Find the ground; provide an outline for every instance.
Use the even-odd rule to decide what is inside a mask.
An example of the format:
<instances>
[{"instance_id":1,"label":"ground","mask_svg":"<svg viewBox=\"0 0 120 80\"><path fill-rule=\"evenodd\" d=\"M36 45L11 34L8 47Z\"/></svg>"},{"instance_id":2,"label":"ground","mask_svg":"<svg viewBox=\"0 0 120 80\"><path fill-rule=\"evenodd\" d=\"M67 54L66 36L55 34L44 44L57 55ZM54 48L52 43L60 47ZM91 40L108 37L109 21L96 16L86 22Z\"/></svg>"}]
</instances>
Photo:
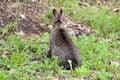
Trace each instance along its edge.
<instances>
[{"instance_id":1,"label":"ground","mask_svg":"<svg viewBox=\"0 0 120 80\"><path fill-rule=\"evenodd\" d=\"M48 5L43 2L45 1L41 2L40 2L36 4L37 3L28 3L30 4L26 3L18 2L19 3L11 2L2 2L0 3L1 7L0 11L1 10L0 18L1 17L0 29L1 29L11 22L15 21L17 20L18 22L18 30L23 32L23 33L28 35L35 34L42 34L48 31L48 27L47 29L48 24L50 24L48 21L46 24L41 22L41 18L45 16L45 14L48 14L46 10L48 10ZM72 21L69 19L72 19L68 16L65 16L66 21L65 19L66 24L64 25L66 25L72 29L72 31L76 30L79 32L75 33L78 35L84 33L89 34L91 33L90 29L91 30L89 26L82 25L82 28L81 25L76 24ZM16 20L16 16L18 16L18 17ZM87 26L88 28L88 29L86 28ZM51 10L52 12L52 7Z\"/></svg>"},{"instance_id":2,"label":"ground","mask_svg":"<svg viewBox=\"0 0 120 80\"><path fill-rule=\"evenodd\" d=\"M41 79L44 80L63 80L63 79L67 80L71 79L72 80L80 80L78 79L85 80L120 80L120 72L119 74L120 68L120 27L119 29L120 23L120 4L119 0L113 0L106 2L99 0L101 2L94 2L97 0L70 0L72 1L64 0L57 0L59 1L51 0L19 0L21 1L9 0L11 1L2 0L0 3L0 80L37 80ZM64 10L64 26L68 31L71 35L71 37L78 48L79 48L81 57L83 62L82 65L74 70L66 70L59 66L57 57L50 59L46 57L46 53L49 49L49 38L50 34L49 33L52 28L52 9L54 8L58 9L61 8Z\"/></svg>"}]
</instances>

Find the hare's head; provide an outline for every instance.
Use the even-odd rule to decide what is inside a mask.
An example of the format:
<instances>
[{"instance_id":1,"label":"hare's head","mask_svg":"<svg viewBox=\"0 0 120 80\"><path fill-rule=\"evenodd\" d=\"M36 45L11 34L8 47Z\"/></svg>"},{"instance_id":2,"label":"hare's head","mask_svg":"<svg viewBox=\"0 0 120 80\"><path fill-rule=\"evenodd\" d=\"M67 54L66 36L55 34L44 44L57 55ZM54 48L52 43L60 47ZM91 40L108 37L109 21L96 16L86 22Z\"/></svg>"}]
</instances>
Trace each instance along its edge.
<instances>
[{"instance_id":1,"label":"hare's head","mask_svg":"<svg viewBox=\"0 0 120 80\"><path fill-rule=\"evenodd\" d=\"M57 13L57 10L55 9L53 9L53 26L56 27L60 27L60 26L62 23L63 19L62 14L63 14L63 10L61 8Z\"/></svg>"}]
</instances>

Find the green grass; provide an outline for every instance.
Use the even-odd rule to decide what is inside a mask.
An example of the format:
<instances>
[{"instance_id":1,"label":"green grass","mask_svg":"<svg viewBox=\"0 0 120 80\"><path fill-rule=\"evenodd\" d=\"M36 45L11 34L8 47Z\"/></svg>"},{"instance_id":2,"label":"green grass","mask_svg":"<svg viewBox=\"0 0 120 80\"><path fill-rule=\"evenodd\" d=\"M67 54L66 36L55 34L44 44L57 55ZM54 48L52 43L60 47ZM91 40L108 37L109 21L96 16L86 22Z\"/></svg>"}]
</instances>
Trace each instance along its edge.
<instances>
[{"instance_id":1,"label":"green grass","mask_svg":"<svg viewBox=\"0 0 120 80\"><path fill-rule=\"evenodd\" d=\"M0 71L0 78L5 80L10 79L8 80L17 79L27 79L29 80L30 78L34 79L38 79L38 76L40 76L42 80L42 78L48 78L45 76L54 76L54 77L63 75L67 75L76 76L79 78L101 79L105 80L114 79L120 79L119 68L120 66L117 66L113 64L109 66L109 62L114 61L118 61L120 58L120 53L119 48L116 48L120 45L120 41L111 38L111 41L108 40L110 39L107 39L95 36L95 34L91 34L90 36L83 35L81 36L77 39L74 37L72 37L77 46L80 50L82 59L83 61L82 66L78 68L74 71L69 71L65 70L60 67L59 68L58 62L59 62L57 58L50 59L46 58L45 53L49 48L49 43L48 45L49 39L49 33L47 33L42 37L38 36L34 37L29 37L26 39L21 36L17 35L13 35L5 39L0 40L0 56L1 54L0 63L1 68ZM39 75L36 73L40 73Z\"/></svg>"},{"instance_id":2,"label":"green grass","mask_svg":"<svg viewBox=\"0 0 120 80\"><path fill-rule=\"evenodd\" d=\"M69 15L75 19L75 20L80 22L80 23L89 25L93 28L94 32L88 36L84 35L82 35L77 38L73 36L72 38L78 48L79 48L82 60L82 66L77 68L76 70L67 70L61 69L63 68L58 65L58 61L57 57L53 57L52 59L47 58L45 54L49 48L49 33L46 33L42 36L37 35L33 37L24 37L20 35L17 31L18 22L17 21L10 23L3 29L2 30L3 35L5 35L0 41L0 80L38 80L43 79L48 80L48 77L52 80L57 78L59 76L69 76L66 78L73 80L77 77L79 79L86 78L84 79L97 80L112 80L110 79L119 80L120 78L120 65L118 66L115 64L110 64L111 61L116 61L120 60L120 40L118 40L120 28L119 29L120 23L120 14L118 13L114 13L108 9L104 6L94 6L96 7L100 7L98 11L95 11L93 7L90 7L92 6L86 8L82 6L78 6L76 0L72 0L68 2L68 0L64 1L60 0L55 2L54 1L54 6L58 7L60 6L65 7L65 13ZM51 13L50 9L46 14L45 19L43 16L42 21L43 23L47 24L51 18ZM10 32L14 30L14 34ZM53 0L48 0L49 3ZM8 34L10 34L9 36L5 36Z\"/></svg>"},{"instance_id":3,"label":"green grass","mask_svg":"<svg viewBox=\"0 0 120 80\"><path fill-rule=\"evenodd\" d=\"M61 7L63 8L65 13L70 16L77 21L82 24L86 24L89 25L96 30L98 31L96 32L105 37L106 37L110 34L112 33L119 32L120 32L120 27L119 29L120 23L119 23L120 21L120 12L116 13L113 12L112 9L111 9L107 6L100 4L102 5L87 6L89 7L79 6L78 3L80 1L75 0L71 0L71 1L66 0L62 1L63 0L53 1L52 0L50 1L48 0L48 2L52 4L57 8ZM51 8L46 15L46 17L42 19L44 21L42 22L48 23L49 21L49 19L51 19L52 14L50 13L51 11L50 12Z\"/></svg>"}]
</instances>

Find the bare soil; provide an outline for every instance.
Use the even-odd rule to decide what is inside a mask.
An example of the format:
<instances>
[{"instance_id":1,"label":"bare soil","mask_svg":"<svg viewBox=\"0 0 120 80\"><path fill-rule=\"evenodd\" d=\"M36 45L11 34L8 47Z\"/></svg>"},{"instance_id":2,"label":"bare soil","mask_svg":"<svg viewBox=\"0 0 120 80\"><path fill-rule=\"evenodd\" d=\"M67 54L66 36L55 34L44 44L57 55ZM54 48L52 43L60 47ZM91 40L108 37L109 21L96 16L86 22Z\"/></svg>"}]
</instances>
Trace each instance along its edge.
<instances>
[{"instance_id":1,"label":"bare soil","mask_svg":"<svg viewBox=\"0 0 120 80\"><path fill-rule=\"evenodd\" d=\"M0 30L5 27L5 26L11 22L15 22L13 21L18 20L18 29L19 31L23 31L23 33L28 34L35 34L33 33L37 34L41 34L47 31L45 30L43 25L41 25L39 18L40 14L41 16L44 15L45 6L43 9L43 4L37 5L39 4L32 3L28 3L30 4L26 3L18 2L19 3L11 2L1 2L0 5ZM18 16L19 18L16 17Z\"/></svg>"},{"instance_id":2,"label":"bare soil","mask_svg":"<svg viewBox=\"0 0 120 80\"><path fill-rule=\"evenodd\" d=\"M41 23L41 19L40 17L44 16L47 12L48 8L50 8L46 3L42 2L38 1L40 2L32 2L28 3L22 2L22 0L21 1L16 3L14 0L9 2L3 0L3 1L0 2L0 34L2 34L2 29L6 27L5 26L11 22L13 22L17 20L18 22L18 31L23 33L24 34L28 35L35 34L39 34L41 35L49 30L48 29L49 23L47 26L45 23ZM80 34L86 33L88 36L91 32L91 27L87 25L76 24L75 22L77 21L73 21L71 17L67 15L65 16L64 17L64 22L66 27L67 25L67 30L68 30L70 34L75 35L82 35Z\"/></svg>"}]
</instances>

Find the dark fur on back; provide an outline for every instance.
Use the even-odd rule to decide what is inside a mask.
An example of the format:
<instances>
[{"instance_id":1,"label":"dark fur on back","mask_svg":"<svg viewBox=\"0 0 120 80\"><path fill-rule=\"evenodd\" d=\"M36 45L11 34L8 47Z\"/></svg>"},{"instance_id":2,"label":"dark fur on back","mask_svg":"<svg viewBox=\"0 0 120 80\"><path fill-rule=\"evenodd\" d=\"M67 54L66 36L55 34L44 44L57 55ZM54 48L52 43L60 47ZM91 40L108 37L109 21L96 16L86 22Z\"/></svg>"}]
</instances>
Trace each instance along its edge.
<instances>
[{"instance_id":1,"label":"dark fur on back","mask_svg":"<svg viewBox=\"0 0 120 80\"><path fill-rule=\"evenodd\" d=\"M64 67L66 69L70 69L70 64L69 66L68 60L71 60L72 62L72 67L73 69L78 66L81 65L81 60L79 50L75 45L71 38L70 37L69 33L63 28L59 28L61 27L61 22L60 23L58 22L62 20L58 20L60 19L59 18L61 19L61 13L62 15L61 10L58 16L56 11L53 12L53 13L55 17L54 19L57 18L57 21L54 22L56 22L55 24L56 28L51 31L50 38L50 50L48 51L48 55L46 56L51 57L55 55L58 56L58 57L60 61L60 65Z\"/></svg>"}]
</instances>

